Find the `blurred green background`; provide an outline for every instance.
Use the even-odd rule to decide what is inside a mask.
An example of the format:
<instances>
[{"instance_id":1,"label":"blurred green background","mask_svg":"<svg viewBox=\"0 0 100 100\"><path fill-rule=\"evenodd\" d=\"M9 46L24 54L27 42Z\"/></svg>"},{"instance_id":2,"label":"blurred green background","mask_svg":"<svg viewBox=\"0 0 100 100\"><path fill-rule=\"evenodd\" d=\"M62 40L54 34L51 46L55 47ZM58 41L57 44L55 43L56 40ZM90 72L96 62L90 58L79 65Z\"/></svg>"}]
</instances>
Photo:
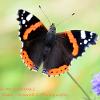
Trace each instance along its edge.
<instances>
[{"instance_id":1,"label":"blurred green background","mask_svg":"<svg viewBox=\"0 0 100 100\"><path fill-rule=\"evenodd\" d=\"M38 5L41 5L47 16L49 17L50 21L56 24L62 22L61 24L57 26L57 32L73 29L78 29L92 31L96 32L99 36L100 32L100 0L0 0L0 100L32 100L41 100L39 99L48 100L75 100L73 99L80 100L86 100L85 96L84 95L81 91L66 73L60 76L53 77L49 77L45 75L41 74L41 68L37 73L35 72L29 71L23 63L19 55L20 53L21 44L18 38L18 22L16 21L17 15L17 10L21 8L31 12L33 14L37 16L44 23L47 28L50 26L48 22L43 14L38 7ZM72 61L72 65L70 68L70 72L74 77L86 91L90 97L94 100L95 97L97 99L95 100L100 100L100 97L96 97L94 93L91 90L91 82L93 75L100 71L100 40L99 42L98 40L97 45L89 47L82 57ZM23 94L32 94L37 94L39 96L30 96L20 95ZM75 16L71 17L71 15L74 11L76 14ZM29 88L34 90L27 90L27 88L29 89ZM46 95L39 95L38 94L42 94L43 93Z\"/></svg>"}]
</instances>

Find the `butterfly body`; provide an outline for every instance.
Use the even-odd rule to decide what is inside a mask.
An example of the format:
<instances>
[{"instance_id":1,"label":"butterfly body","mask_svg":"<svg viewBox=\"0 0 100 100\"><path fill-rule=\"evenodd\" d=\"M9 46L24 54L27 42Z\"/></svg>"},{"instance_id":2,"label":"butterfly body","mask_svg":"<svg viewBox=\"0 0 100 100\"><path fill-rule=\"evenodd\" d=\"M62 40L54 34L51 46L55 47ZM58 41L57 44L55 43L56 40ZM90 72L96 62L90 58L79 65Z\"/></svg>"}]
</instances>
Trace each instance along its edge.
<instances>
[{"instance_id":1,"label":"butterfly body","mask_svg":"<svg viewBox=\"0 0 100 100\"><path fill-rule=\"evenodd\" d=\"M71 30L63 32L57 33L56 32L56 28L54 24L52 22L52 24L49 29L50 30L46 29L46 28L40 20L35 16L24 10L20 9L18 12L18 19L20 28L19 31L19 36L21 39L22 45L23 43L21 50L21 56L24 62L28 67L29 68L37 71L42 63L43 63L43 70L42 72L47 74L49 76L53 75L53 76L61 74L67 71L68 71L70 65L73 58L76 58L82 55L83 52L85 52L85 48L89 46L90 44L92 45L96 44L97 36L97 34L93 32L88 31L76 30Z\"/></svg>"},{"instance_id":2,"label":"butterfly body","mask_svg":"<svg viewBox=\"0 0 100 100\"><path fill-rule=\"evenodd\" d=\"M47 34L45 38L45 45L48 47L52 47L54 44L56 40L56 36L55 33L56 35L55 28L55 27L51 25L49 30L48 30Z\"/></svg>"}]
</instances>

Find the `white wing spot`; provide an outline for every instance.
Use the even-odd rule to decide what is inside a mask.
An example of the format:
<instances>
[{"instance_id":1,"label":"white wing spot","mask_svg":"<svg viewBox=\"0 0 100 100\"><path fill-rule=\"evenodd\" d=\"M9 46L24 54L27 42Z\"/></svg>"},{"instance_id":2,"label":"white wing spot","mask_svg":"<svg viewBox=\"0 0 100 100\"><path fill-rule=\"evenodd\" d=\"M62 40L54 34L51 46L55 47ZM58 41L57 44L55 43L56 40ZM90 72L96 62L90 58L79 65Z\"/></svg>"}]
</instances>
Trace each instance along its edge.
<instances>
[{"instance_id":1,"label":"white wing spot","mask_svg":"<svg viewBox=\"0 0 100 100\"><path fill-rule=\"evenodd\" d=\"M99 36L97 36L97 40L99 40Z\"/></svg>"},{"instance_id":2,"label":"white wing spot","mask_svg":"<svg viewBox=\"0 0 100 100\"><path fill-rule=\"evenodd\" d=\"M81 31L81 38L84 39L86 38L86 34L85 31Z\"/></svg>"},{"instance_id":3,"label":"white wing spot","mask_svg":"<svg viewBox=\"0 0 100 100\"><path fill-rule=\"evenodd\" d=\"M23 17L20 18L23 19Z\"/></svg>"},{"instance_id":4,"label":"white wing spot","mask_svg":"<svg viewBox=\"0 0 100 100\"><path fill-rule=\"evenodd\" d=\"M85 47L85 50L87 50L87 47Z\"/></svg>"},{"instance_id":5,"label":"white wing spot","mask_svg":"<svg viewBox=\"0 0 100 100\"><path fill-rule=\"evenodd\" d=\"M28 21L32 18L32 16L34 15L30 14L26 17L27 22Z\"/></svg>"},{"instance_id":6,"label":"white wing spot","mask_svg":"<svg viewBox=\"0 0 100 100\"><path fill-rule=\"evenodd\" d=\"M32 71L37 72L37 70L32 69Z\"/></svg>"},{"instance_id":7,"label":"white wing spot","mask_svg":"<svg viewBox=\"0 0 100 100\"><path fill-rule=\"evenodd\" d=\"M21 28L20 24L19 26L19 30Z\"/></svg>"},{"instance_id":8,"label":"white wing spot","mask_svg":"<svg viewBox=\"0 0 100 100\"><path fill-rule=\"evenodd\" d=\"M27 25L24 26L27 27Z\"/></svg>"},{"instance_id":9,"label":"white wing spot","mask_svg":"<svg viewBox=\"0 0 100 100\"><path fill-rule=\"evenodd\" d=\"M20 41L22 40L20 39L22 38L18 37Z\"/></svg>"},{"instance_id":10,"label":"white wing spot","mask_svg":"<svg viewBox=\"0 0 100 100\"><path fill-rule=\"evenodd\" d=\"M84 44L87 44L88 41L86 40L84 40Z\"/></svg>"},{"instance_id":11,"label":"white wing spot","mask_svg":"<svg viewBox=\"0 0 100 100\"><path fill-rule=\"evenodd\" d=\"M22 55L20 54L21 59L22 57Z\"/></svg>"},{"instance_id":12,"label":"white wing spot","mask_svg":"<svg viewBox=\"0 0 100 100\"><path fill-rule=\"evenodd\" d=\"M26 20L22 20L22 24L25 24L26 22Z\"/></svg>"},{"instance_id":13,"label":"white wing spot","mask_svg":"<svg viewBox=\"0 0 100 100\"><path fill-rule=\"evenodd\" d=\"M25 12L25 11L24 9L22 14L26 13Z\"/></svg>"},{"instance_id":14,"label":"white wing spot","mask_svg":"<svg viewBox=\"0 0 100 100\"><path fill-rule=\"evenodd\" d=\"M25 12L25 10L23 10L23 13L22 11L21 15L22 17Z\"/></svg>"},{"instance_id":15,"label":"white wing spot","mask_svg":"<svg viewBox=\"0 0 100 100\"><path fill-rule=\"evenodd\" d=\"M93 32L91 32L90 35L91 37L93 34Z\"/></svg>"},{"instance_id":16,"label":"white wing spot","mask_svg":"<svg viewBox=\"0 0 100 100\"><path fill-rule=\"evenodd\" d=\"M21 25L21 21L19 21L19 25Z\"/></svg>"},{"instance_id":17,"label":"white wing spot","mask_svg":"<svg viewBox=\"0 0 100 100\"><path fill-rule=\"evenodd\" d=\"M22 51L22 47L20 50L20 54Z\"/></svg>"},{"instance_id":18,"label":"white wing spot","mask_svg":"<svg viewBox=\"0 0 100 100\"><path fill-rule=\"evenodd\" d=\"M90 41L90 39L87 40Z\"/></svg>"},{"instance_id":19,"label":"white wing spot","mask_svg":"<svg viewBox=\"0 0 100 100\"><path fill-rule=\"evenodd\" d=\"M23 46L23 42L21 42L22 48Z\"/></svg>"},{"instance_id":20,"label":"white wing spot","mask_svg":"<svg viewBox=\"0 0 100 100\"><path fill-rule=\"evenodd\" d=\"M79 44L82 45L82 43Z\"/></svg>"},{"instance_id":21,"label":"white wing spot","mask_svg":"<svg viewBox=\"0 0 100 100\"><path fill-rule=\"evenodd\" d=\"M18 37L20 34L20 32L18 32Z\"/></svg>"}]
</instances>

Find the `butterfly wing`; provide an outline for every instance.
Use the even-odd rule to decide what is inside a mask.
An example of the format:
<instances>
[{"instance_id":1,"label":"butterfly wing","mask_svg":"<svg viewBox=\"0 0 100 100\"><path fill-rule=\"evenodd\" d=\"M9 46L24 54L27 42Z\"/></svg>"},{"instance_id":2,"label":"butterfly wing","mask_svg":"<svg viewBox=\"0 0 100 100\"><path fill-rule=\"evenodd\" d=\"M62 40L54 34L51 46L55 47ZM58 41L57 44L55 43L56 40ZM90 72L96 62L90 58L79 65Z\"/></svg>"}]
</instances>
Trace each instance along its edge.
<instances>
[{"instance_id":1,"label":"butterfly wing","mask_svg":"<svg viewBox=\"0 0 100 100\"><path fill-rule=\"evenodd\" d=\"M44 47L44 39L47 33L47 30L40 20L35 16L28 12L24 10L20 9L18 12L18 17L17 19L19 23L20 28L19 29L19 36L21 40L22 43L21 56L25 64L31 69L37 70L39 66L41 63L43 54L42 54Z\"/></svg>"},{"instance_id":2,"label":"butterfly wing","mask_svg":"<svg viewBox=\"0 0 100 100\"><path fill-rule=\"evenodd\" d=\"M54 75L52 76L58 75L65 72L66 71L67 71L71 61L73 57L65 47L66 47L66 39L57 37L55 41L55 43L50 52L47 56L47 57L44 62L44 67L43 65L44 69L43 67L43 73L49 74L47 75L49 76Z\"/></svg>"},{"instance_id":3,"label":"butterfly wing","mask_svg":"<svg viewBox=\"0 0 100 100\"><path fill-rule=\"evenodd\" d=\"M67 43L67 47L69 50L71 54L72 52L73 57L77 58L77 57L82 55L82 53L86 51L84 50L91 45L97 44L96 43L98 35L96 33L88 31L76 30L70 30L72 31L67 31L57 35L64 38L66 38Z\"/></svg>"},{"instance_id":4,"label":"butterfly wing","mask_svg":"<svg viewBox=\"0 0 100 100\"><path fill-rule=\"evenodd\" d=\"M73 58L77 58L77 57L82 55L83 52L85 52L85 48L89 46L90 44L92 45L96 44L97 37L96 33L91 32L87 31L75 30L70 30L72 31L61 32L63 33L58 33L56 36L57 40L56 38L56 42L54 46L49 55L45 61L44 65L44 69L43 72L48 74L49 76L53 75L53 76L63 73L68 70L68 68Z\"/></svg>"}]
</instances>

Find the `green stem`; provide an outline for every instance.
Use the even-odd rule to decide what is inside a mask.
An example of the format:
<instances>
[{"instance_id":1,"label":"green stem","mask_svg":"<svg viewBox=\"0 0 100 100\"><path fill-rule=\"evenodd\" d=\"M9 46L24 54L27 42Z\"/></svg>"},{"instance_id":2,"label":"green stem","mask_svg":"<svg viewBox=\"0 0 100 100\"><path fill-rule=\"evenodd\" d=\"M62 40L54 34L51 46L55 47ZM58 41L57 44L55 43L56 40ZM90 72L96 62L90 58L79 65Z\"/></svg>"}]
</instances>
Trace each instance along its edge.
<instances>
[{"instance_id":1,"label":"green stem","mask_svg":"<svg viewBox=\"0 0 100 100\"><path fill-rule=\"evenodd\" d=\"M88 100L92 100L91 99L87 93L85 91L80 85L73 77L68 71L67 73L69 76L75 83L81 90L87 98Z\"/></svg>"}]
</instances>

